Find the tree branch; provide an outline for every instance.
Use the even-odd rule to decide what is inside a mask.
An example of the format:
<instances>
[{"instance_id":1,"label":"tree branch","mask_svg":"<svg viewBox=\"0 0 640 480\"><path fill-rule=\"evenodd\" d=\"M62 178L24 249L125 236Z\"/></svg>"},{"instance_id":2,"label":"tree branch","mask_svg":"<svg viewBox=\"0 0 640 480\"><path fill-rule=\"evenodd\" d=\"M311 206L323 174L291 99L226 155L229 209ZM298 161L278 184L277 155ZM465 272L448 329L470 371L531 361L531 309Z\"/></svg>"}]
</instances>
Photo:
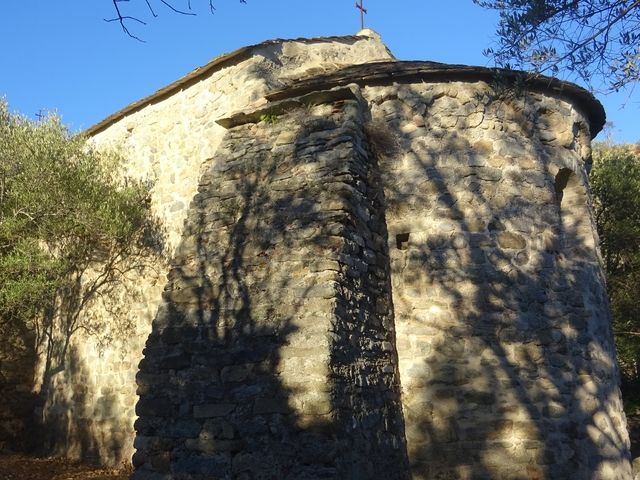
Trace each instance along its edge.
<instances>
[{"instance_id":1,"label":"tree branch","mask_svg":"<svg viewBox=\"0 0 640 480\"><path fill-rule=\"evenodd\" d=\"M144 41L131 33L125 24L125 20L130 20L138 22L146 26L145 22L137 18L129 16L123 16L120 10L118 3L122 1L129 1L127 0L111 0L117 14L117 17L112 19L104 19L105 22L113 22L115 21L119 23L123 31L130 37L136 40L144 43Z\"/></svg>"},{"instance_id":2,"label":"tree branch","mask_svg":"<svg viewBox=\"0 0 640 480\"><path fill-rule=\"evenodd\" d=\"M113 18L103 20L106 22L115 22L119 23L123 31L130 37L139 41L144 42L143 40L132 33L127 26L127 22L132 21L144 25L148 24L139 18L134 16L124 14L121 9L119 3L124 2L130 3L132 0L111 0L116 16ZM194 16L198 15L192 10L192 4L191 0L187 0L187 10L177 8L171 0L154 0L159 2L176 14L190 16ZM147 8L153 17L156 18L159 16L153 6L153 0L143 0ZM215 12L214 0L208 0L208 7L211 14ZM241 4L246 4L246 0L239 0Z\"/></svg>"}]
</instances>

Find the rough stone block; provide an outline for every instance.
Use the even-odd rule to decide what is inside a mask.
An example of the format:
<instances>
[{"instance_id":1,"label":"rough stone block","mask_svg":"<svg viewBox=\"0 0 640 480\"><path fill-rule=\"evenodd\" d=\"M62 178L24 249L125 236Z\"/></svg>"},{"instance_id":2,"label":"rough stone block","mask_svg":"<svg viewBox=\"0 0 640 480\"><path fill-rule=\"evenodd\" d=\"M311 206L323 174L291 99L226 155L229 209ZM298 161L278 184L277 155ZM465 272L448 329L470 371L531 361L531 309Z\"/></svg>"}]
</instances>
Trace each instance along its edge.
<instances>
[{"instance_id":1,"label":"rough stone block","mask_svg":"<svg viewBox=\"0 0 640 480\"><path fill-rule=\"evenodd\" d=\"M193 412L194 418L199 419L215 417L220 417L228 415L236 408L235 404L219 403L221 404L209 404L195 405L193 408Z\"/></svg>"},{"instance_id":2,"label":"rough stone block","mask_svg":"<svg viewBox=\"0 0 640 480\"><path fill-rule=\"evenodd\" d=\"M254 401L253 412L255 415L274 414L276 413L285 414L289 413L290 411L287 400L284 398L259 398Z\"/></svg>"}]
</instances>

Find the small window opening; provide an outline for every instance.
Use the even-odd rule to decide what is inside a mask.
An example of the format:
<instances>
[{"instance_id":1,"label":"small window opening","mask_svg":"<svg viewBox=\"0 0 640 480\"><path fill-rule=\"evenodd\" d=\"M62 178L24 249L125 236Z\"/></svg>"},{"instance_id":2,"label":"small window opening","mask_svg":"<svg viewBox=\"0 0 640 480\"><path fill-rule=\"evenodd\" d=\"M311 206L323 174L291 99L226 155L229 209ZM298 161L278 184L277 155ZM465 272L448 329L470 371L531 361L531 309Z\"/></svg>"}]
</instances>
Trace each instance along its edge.
<instances>
[{"instance_id":1,"label":"small window opening","mask_svg":"<svg viewBox=\"0 0 640 480\"><path fill-rule=\"evenodd\" d=\"M589 258L595 253L595 239L593 234L592 217L589 208L586 186L581 183L578 176L569 168L561 168L555 178L555 190L560 222L559 248L567 255Z\"/></svg>"},{"instance_id":2,"label":"small window opening","mask_svg":"<svg viewBox=\"0 0 640 480\"><path fill-rule=\"evenodd\" d=\"M396 245L399 250L407 250L408 248L410 233L402 233L396 235Z\"/></svg>"},{"instance_id":3,"label":"small window opening","mask_svg":"<svg viewBox=\"0 0 640 480\"><path fill-rule=\"evenodd\" d=\"M564 191L573 173L570 169L566 168L562 168L558 173L555 178L555 184L556 202L559 207L562 202L564 195Z\"/></svg>"}]
</instances>

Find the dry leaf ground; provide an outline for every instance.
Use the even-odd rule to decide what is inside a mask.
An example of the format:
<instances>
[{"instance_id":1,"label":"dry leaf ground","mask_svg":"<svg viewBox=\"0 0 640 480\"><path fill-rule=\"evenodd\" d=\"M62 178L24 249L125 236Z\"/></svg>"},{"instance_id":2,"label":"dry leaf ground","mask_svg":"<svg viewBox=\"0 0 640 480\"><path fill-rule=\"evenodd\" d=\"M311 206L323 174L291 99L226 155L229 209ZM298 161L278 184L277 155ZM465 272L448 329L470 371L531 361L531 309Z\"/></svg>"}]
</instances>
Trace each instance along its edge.
<instances>
[{"instance_id":1,"label":"dry leaf ground","mask_svg":"<svg viewBox=\"0 0 640 480\"><path fill-rule=\"evenodd\" d=\"M12 455L0 454L0 480L82 480L86 479L97 480L127 480L131 471L124 470L106 469L90 465L73 462L64 459L38 458L30 456L11 454Z\"/></svg>"}]
</instances>

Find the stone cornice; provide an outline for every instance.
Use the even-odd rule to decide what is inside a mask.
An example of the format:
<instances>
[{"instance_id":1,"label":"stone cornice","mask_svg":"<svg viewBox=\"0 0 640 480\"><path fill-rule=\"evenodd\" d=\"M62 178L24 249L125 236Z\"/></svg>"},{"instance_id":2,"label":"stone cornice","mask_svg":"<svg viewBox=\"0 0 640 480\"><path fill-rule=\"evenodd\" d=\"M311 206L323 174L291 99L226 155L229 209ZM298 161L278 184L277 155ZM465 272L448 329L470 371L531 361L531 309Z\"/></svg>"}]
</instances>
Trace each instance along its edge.
<instances>
[{"instance_id":1,"label":"stone cornice","mask_svg":"<svg viewBox=\"0 0 640 480\"><path fill-rule=\"evenodd\" d=\"M437 82L464 81L472 82L481 80L490 83L499 83L513 87L516 94L518 88L528 91L543 93L565 98L582 110L589 120L592 139L603 128L606 118L604 109L599 101L588 91L577 85L550 77L513 70L449 64L426 61L393 61L389 62L377 62L346 67L331 73L293 80L288 87L266 94L266 100L275 101L301 96L313 91L330 89L355 83L361 86L391 84L395 82L406 83L418 81Z\"/></svg>"}]
</instances>

